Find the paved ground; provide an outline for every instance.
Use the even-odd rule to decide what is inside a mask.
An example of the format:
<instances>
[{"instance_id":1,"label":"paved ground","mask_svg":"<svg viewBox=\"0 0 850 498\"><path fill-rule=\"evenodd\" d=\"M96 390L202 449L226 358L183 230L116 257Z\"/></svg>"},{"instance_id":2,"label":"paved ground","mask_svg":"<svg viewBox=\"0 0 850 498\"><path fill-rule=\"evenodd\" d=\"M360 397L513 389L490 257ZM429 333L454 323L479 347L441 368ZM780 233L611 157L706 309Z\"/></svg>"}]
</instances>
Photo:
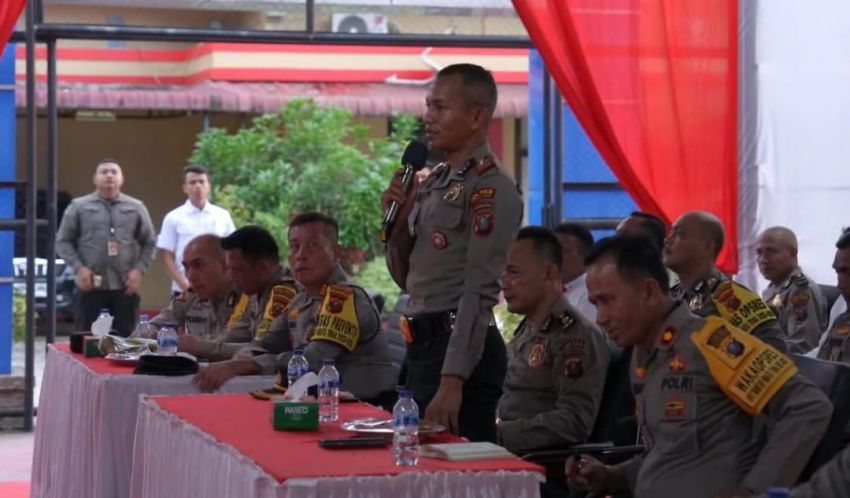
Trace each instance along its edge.
<instances>
[{"instance_id":1,"label":"paved ground","mask_svg":"<svg viewBox=\"0 0 850 498\"><path fill-rule=\"evenodd\" d=\"M17 429L22 426L20 420L9 419L0 421L0 483L12 481L30 481L34 437L33 433L25 433ZM45 354L45 338L37 338L35 348L35 371L36 377L34 398L37 406L39 397ZM14 344L12 363L12 375L24 376L25 366L25 349L23 343ZM67 337L60 337L59 341L67 341Z\"/></svg>"}]
</instances>

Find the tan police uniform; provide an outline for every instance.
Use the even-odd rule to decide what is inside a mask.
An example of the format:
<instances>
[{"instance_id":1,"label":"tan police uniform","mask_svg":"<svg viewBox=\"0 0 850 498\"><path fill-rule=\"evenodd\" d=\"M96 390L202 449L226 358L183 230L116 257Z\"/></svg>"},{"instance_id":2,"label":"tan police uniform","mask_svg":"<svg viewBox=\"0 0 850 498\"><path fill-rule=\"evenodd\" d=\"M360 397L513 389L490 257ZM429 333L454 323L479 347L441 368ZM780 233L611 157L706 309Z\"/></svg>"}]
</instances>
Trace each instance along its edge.
<instances>
[{"instance_id":1,"label":"tan police uniform","mask_svg":"<svg viewBox=\"0 0 850 498\"><path fill-rule=\"evenodd\" d=\"M801 268L796 268L785 280L778 285L771 284L764 290L762 297L774 310L778 316L780 327L785 334L790 353L806 353L817 347L821 336L827 326L828 318L825 299L818 285L809 280L802 272Z\"/></svg>"},{"instance_id":2,"label":"tan police uniform","mask_svg":"<svg viewBox=\"0 0 850 498\"><path fill-rule=\"evenodd\" d=\"M286 371L293 348L303 348L310 369L315 372L320 371L323 359L333 359L341 379L340 387L362 400L375 400L383 391L392 391L396 384L398 372L391 362L386 333L382 330L379 316L376 306L366 291L350 282L341 267L337 266L318 296L314 296L302 289L276 319L267 333L254 341L250 347L239 352L236 357L243 358L249 357L262 367L264 376Z\"/></svg>"},{"instance_id":3,"label":"tan police uniform","mask_svg":"<svg viewBox=\"0 0 850 498\"><path fill-rule=\"evenodd\" d=\"M601 399L610 356L607 345L599 330L569 303L563 294L553 305L549 315L539 329L535 329L527 320L523 321L508 346L508 366L503 395L498 404L499 423L497 429L500 444L512 451L525 451L548 446L585 443L591 434Z\"/></svg>"},{"instance_id":4,"label":"tan police uniform","mask_svg":"<svg viewBox=\"0 0 850 498\"><path fill-rule=\"evenodd\" d=\"M502 389L506 367L506 350L491 313L501 289L498 280L505 267L508 253L522 219L522 202L515 182L497 162L485 141L461 165L439 164L419 186L416 201L407 220L408 231L398 233L388 241L387 252L388 265L393 277L409 292L408 361L407 387L413 391L416 401L424 411L439 388L441 375L453 375L464 379L464 396L459 417L460 434L474 440L495 440L495 411Z\"/></svg>"},{"instance_id":5,"label":"tan police uniform","mask_svg":"<svg viewBox=\"0 0 850 498\"><path fill-rule=\"evenodd\" d=\"M755 336L783 352L788 352L785 336L773 311L758 295L746 287L732 280L715 268L708 275L698 281L691 287L686 287L680 283L673 287L671 291L674 298L686 301L692 312L701 317L716 316L728 321L732 326Z\"/></svg>"},{"instance_id":6,"label":"tan police uniform","mask_svg":"<svg viewBox=\"0 0 850 498\"><path fill-rule=\"evenodd\" d=\"M172 298L168 306L162 309L157 316L152 319L150 323L157 329L167 323L174 324L186 334L206 340L215 341L224 336L230 318L240 299L241 295L238 291L232 290L226 294L224 298L218 302L210 299L200 299L196 293L190 289Z\"/></svg>"},{"instance_id":7,"label":"tan police uniform","mask_svg":"<svg viewBox=\"0 0 850 498\"><path fill-rule=\"evenodd\" d=\"M244 348L253 340L259 339L266 335L275 319L282 314L285 308L300 289L292 278L282 277L262 293L249 296L242 294L235 307L227 324L224 336L217 340L198 340L197 349L198 357L212 361L221 361L230 359L240 350Z\"/></svg>"},{"instance_id":8,"label":"tan police uniform","mask_svg":"<svg viewBox=\"0 0 850 498\"><path fill-rule=\"evenodd\" d=\"M641 435L647 450L642 456L618 467L629 479L635 498L679 497L710 498L741 485L759 494L769 487L794 483L827 429L833 406L821 391L798 373L792 360L771 346L715 317L701 318L691 313L685 303L677 303L659 332L655 345L649 351L636 348L632 357L631 377ZM762 413L774 424L766 444L757 441L753 419Z\"/></svg>"},{"instance_id":9,"label":"tan police uniform","mask_svg":"<svg viewBox=\"0 0 850 498\"><path fill-rule=\"evenodd\" d=\"M818 352L818 358L824 360L847 363L850 364L850 343L847 338L850 337L850 311L845 311L836 318L831 326L826 339Z\"/></svg>"}]
</instances>

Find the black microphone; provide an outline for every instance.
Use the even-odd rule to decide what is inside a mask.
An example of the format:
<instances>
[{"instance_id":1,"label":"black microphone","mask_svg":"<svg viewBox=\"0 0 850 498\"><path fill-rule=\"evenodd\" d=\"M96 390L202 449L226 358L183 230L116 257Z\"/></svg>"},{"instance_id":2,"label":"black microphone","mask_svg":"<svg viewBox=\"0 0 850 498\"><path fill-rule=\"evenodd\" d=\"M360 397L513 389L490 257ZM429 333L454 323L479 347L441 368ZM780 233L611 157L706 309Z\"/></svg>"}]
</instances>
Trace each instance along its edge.
<instances>
[{"instance_id":1,"label":"black microphone","mask_svg":"<svg viewBox=\"0 0 850 498\"><path fill-rule=\"evenodd\" d=\"M414 141L409 143L404 152L401 161L403 169L403 173L401 179L405 192L409 191L416 172L423 168L426 162L428 155L428 149L423 143ZM381 231L381 241L386 243L393 226L396 220L400 206L397 202L392 201L384 214Z\"/></svg>"}]
</instances>

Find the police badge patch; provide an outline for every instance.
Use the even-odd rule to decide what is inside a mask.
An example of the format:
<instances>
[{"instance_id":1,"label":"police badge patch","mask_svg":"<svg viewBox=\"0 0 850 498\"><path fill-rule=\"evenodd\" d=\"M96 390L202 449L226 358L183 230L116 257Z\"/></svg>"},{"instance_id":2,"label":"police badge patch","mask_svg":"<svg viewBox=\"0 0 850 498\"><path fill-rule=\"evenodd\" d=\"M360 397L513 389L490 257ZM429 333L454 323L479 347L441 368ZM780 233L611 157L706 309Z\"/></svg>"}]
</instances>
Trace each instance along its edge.
<instances>
[{"instance_id":1,"label":"police badge patch","mask_svg":"<svg viewBox=\"0 0 850 498\"><path fill-rule=\"evenodd\" d=\"M545 347L539 343L534 345L528 357L528 362L529 366L536 368L543 364L545 357Z\"/></svg>"}]
</instances>

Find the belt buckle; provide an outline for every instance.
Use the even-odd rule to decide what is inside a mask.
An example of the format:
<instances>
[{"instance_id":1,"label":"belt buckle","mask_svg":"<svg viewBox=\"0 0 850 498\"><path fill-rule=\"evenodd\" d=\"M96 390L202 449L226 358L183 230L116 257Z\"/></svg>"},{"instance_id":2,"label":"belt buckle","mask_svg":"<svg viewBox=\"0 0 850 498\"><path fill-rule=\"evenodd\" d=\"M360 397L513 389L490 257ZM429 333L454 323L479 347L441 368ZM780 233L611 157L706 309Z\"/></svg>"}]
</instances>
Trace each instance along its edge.
<instances>
[{"instance_id":1,"label":"belt buckle","mask_svg":"<svg viewBox=\"0 0 850 498\"><path fill-rule=\"evenodd\" d=\"M413 328L411 324L411 320L407 317L402 314L399 318L400 331L406 343L409 344L413 343L414 338L413 333Z\"/></svg>"}]
</instances>

